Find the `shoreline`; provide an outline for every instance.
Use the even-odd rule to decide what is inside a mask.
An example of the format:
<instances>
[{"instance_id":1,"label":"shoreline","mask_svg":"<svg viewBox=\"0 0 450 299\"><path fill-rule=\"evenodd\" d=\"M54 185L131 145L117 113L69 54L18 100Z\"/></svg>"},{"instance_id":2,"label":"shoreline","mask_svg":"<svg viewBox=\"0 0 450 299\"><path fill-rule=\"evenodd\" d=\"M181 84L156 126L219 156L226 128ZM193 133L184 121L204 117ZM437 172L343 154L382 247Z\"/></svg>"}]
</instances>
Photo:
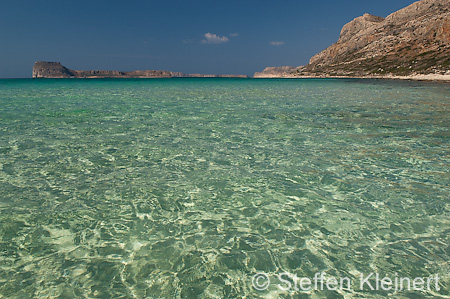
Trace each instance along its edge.
<instances>
[{"instance_id":1,"label":"shoreline","mask_svg":"<svg viewBox=\"0 0 450 299\"><path fill-rule=\"evenodd\" d=\"M368 76L317 76L295 75L260 75L251 77L257 79L324 79L328 78L341 79L376 79L395 80L418 81L433 82L446 83L450 83L450 74L446 74L442 75L438 74L416 74L418 75L400 76L389 75L379 76L374 75Z\"/></svg>"}]
</instances>

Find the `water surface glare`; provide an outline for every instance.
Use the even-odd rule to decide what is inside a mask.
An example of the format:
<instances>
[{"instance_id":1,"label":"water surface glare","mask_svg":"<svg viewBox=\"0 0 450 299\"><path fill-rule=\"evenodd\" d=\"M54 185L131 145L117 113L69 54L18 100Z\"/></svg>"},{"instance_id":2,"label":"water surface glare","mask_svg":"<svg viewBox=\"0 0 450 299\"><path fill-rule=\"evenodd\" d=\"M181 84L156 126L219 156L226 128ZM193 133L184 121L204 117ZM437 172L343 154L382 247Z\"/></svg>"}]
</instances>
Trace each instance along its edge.
<instances>
[{"instance_id":1,"label":"water surface glare","mask_svg":"<svg viewBox=\"0 0 450 299\"><path fill-rule=\"evenodd\" d=\"M448 298L450 291L450 84L364 80L313 79L305 80L221 79L96 79L22 80L0 80L0 298L386 298ZM355 285L349 290L280 290L276 276L284 272L311 278L322 271L329 277L348 277L357 281L362 273L415 278L440 275L439 290L372 291ZM265 273L271 280L266 290L255 290L251 278L258 273Z\"/></svg>"}]
</instances>

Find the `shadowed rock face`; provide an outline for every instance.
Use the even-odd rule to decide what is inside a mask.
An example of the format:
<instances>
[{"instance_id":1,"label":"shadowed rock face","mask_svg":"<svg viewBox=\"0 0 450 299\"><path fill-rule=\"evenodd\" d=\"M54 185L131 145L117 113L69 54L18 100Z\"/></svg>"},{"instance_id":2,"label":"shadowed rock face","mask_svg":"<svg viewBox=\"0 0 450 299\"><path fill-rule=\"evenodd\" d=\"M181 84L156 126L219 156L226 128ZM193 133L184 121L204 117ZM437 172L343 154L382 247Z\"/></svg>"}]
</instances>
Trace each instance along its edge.
<instances>
[{"instance_id":1,"label":"shadowed rock face","mask_svg":"<svg viewBox=\"0 0 450 299\"><path fill-rule=\"evenodd\" d=\"M33 68L32 77L35 78L67 78L75 76L73 72L70 70L66 68L58 62L46 62L40 61L42 62L36 62Z\"/></svg>"},{"instance_id":2,"label":"shadowed rock face","mask_svg":"<svg viewBox=\"0 0 450 299\"><path fill-rule=\"evenodd\" d=\"M366 14L351 21L343 27L338 41L323 51L313 56L307 66L297 68L289 75L324 76L356 76L379 75L410 75L415 73L424 74L443 74L450 71L450 0L421 0L384 18L374 16Z\"/></svg>"}]
</instances>

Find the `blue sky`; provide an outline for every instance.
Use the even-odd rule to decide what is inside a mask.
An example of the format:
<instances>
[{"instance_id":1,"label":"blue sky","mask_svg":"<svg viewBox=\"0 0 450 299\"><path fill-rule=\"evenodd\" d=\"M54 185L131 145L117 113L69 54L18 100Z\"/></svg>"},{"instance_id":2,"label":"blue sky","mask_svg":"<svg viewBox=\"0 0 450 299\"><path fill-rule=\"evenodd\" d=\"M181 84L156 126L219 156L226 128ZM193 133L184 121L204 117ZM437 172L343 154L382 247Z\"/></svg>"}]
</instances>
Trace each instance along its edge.
<instances>
[{"instance_id":1,"label":"blue sky","mask_svg":"<svg viewBox=\"0 0 450 299\"><path fill-rule=\"evenodd\" d=\"M117 70L155 69L196 73L223 73L252 74L267 66L306 65L310 57L335 42L343 25L366 12L383 17L414 2L413 0L379 0L375 1L347 0L334 1L322 0L313 1L307 0L239 0L218 1L192 0L141 0L115 1L111 0L71 1L0 0L0 78L30 77L33 64L37 60L58 61L72 69L94 69Z\"/></svg>"}]
</instances>

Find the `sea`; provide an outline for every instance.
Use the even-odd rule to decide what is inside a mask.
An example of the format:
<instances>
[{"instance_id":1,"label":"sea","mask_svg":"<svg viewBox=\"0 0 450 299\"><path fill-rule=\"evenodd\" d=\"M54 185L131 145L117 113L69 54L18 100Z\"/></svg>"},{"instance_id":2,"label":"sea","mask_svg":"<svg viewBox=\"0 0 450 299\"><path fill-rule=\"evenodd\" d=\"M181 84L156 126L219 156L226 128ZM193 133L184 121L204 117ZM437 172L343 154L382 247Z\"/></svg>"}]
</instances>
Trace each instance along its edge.
<instances>
[{"instance_id":1,"label":"sea","mask_svg":"<svg viewBox=\"0 0 450 299\"><path fill-rule=\"evenodd\" d=\"M0 79L0 298L401 298L450 298L450 84L362 79L273 79L180 78L172 79Z\"/></svg>"}]
</instances>

